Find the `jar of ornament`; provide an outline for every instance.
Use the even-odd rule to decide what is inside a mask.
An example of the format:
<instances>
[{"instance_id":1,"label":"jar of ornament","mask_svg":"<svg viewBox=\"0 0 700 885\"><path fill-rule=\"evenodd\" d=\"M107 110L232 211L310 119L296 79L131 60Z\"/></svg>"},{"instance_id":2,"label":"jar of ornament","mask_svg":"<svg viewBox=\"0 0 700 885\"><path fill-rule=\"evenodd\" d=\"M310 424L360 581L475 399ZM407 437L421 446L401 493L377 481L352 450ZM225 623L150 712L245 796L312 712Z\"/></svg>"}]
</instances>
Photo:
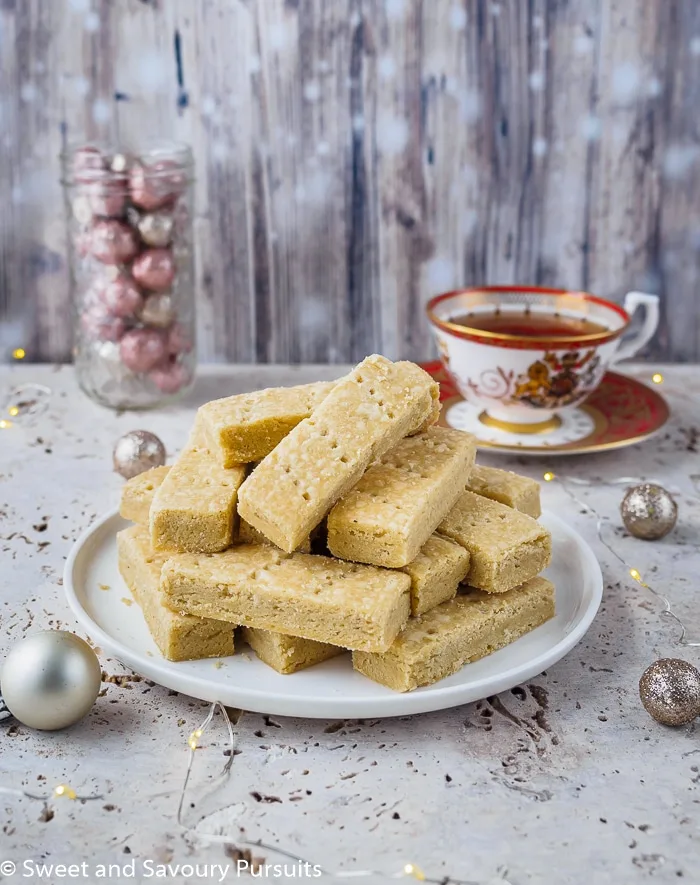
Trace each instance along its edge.
<instances>
[{"instance_id":1,"label":"jar of ornament","mask_svg":"<svg viewBox=\"0 0 700 885\"><path fill-rule=\"evenodd\" d=\"M133 149L88 143L65 151L61 159L68 226L68 249L72 280L74 315L74 361L80 386L93 399L113 409L145 409L162 405L187 391L193 382L195 366L195 321L193 223L193 161L190 149L185 145L161 142Z\"/></svg>"}]
</instances>

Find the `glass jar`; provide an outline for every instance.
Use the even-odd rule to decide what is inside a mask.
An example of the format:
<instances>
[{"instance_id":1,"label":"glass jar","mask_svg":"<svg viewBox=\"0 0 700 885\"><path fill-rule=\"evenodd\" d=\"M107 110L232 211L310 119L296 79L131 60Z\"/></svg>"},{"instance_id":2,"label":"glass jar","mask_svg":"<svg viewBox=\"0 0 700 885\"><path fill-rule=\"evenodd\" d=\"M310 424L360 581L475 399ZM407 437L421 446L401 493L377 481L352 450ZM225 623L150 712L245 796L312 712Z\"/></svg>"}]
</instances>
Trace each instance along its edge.
<instances>
[{"instance_id":1,"label":"glass jar","mask_svg":"<svg viewBox=\"0 0 700 885\"><path fill-rule=\"evenodd\" d=\"M114 409L146 409L166 403L186 391L193 382L195 366L195 321L193 223L193 159L188 146L172 143L159 143L131 151L91 143L66 151L62 157L63 182L67 208L69 253L74 313L74 359L79 385L91 398Z\"/></svg>"}]
</instances>

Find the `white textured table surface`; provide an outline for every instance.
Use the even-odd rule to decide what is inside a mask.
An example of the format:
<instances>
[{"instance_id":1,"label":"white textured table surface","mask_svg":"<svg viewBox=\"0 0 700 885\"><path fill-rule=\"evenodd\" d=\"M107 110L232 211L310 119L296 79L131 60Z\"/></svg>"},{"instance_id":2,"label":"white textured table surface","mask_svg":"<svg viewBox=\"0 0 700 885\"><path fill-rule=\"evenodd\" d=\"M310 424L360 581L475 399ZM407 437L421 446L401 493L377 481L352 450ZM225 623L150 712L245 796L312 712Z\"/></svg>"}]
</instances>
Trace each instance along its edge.
<instances>
[{"instance_id":1,"label":"white textured table surface","mask_svg":"<svg viewBox=\"0 0 700 885\"><path fill-rule=\"evenodd\" d=\"M327 867L399 869L410 860L437 878L448 875L482 883L505 875L509 883L607 883L699 881L700 723L674 731L655 724L640 706L636 689L640 673L658 656L678 655L699 665L700 649L677 647L677 628L661 615L660 601L632 580L597 539L595 521L554 481L543 488L544 503L586 536L603 563L606 590L602 610L585 640L565 660L530 684L477 704L413 718L331 722L244 715L232 778L208 798L203 789L220 768L226 743L221 726L214 729L198 757L187 802L188 821L229 836L234 846L242 836L277 843ZM0 785L41 791L65 781L81 793L104 792L105 801L83 804L56 799L47 815L40 804L0 795L0 859L90 862L77 881L103 881L89 864L137 862L107 881L216 882L220 873L156 876L154 863L231 863L223 845L196 841L178 828L175 811L187 759L186 738L206 713L207 705L127 677L107 684L92 713L72 730L51 734L0 725ZM71 544L96 516L117 503L121 479L111 471L111 446L122 432L142 427L160 434L172 455L184 441L196 406L205 400L243 390L338 376L343 367L205 369L192 396L174 408L154 413L116 415L92 404L78 391L71 368L17 366L0 369L0 405L15 384L42 382L53 390L48 410L33 423L0 430L0 655L27 632L48 627L77 628L62 595L61 572ZM700 508L697 427L700 423L700 373L696 367L666 368L663 390L674 412L666 431L649 443L614 453L545 462L493 457L481 460L539 476L546 468L580 478L651 477L683 492L677 531L659 543L644 543L615 533L623 487L576 488L574 493L613 521L606 530L620 552L658 589L663 589L693 637L700 638L698 592ZM21 876L22 868L8 882L66 881L56 874ZM108 675L126 673L115 660L101 660ZM656 367L633 371L646 379Z\"/></svg>"}]
</instances>

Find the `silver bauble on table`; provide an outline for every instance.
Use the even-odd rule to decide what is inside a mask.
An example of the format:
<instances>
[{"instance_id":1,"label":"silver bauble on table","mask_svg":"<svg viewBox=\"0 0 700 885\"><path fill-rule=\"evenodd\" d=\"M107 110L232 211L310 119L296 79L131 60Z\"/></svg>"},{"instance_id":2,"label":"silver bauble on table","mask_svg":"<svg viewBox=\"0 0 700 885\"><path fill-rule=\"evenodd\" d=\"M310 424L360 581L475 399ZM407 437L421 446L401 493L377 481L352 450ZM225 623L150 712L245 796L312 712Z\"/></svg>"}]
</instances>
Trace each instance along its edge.
<instances>
[{"instance_id":1,"label":"silver bauble on table","mask_svg":"<svg viewBox=\"0 0 700 885\"><path fill-rule=\"evenodd\" d=\"M93 706L99 692L101 683L101 669L96 654L87 643L74 634L64 631L52 630L31 634L12 647L4 663L0 676L0 688L6 706L17 720L31 728L43 730L57 730L71 725L83 718Z\"/></svg>"},{"instance_id":2,"label":"silver bauble on table","mask_svg":"<svg viewBox=\"0 0 700 885\"><path fill-rule=\"evenodd\" d=\"M166 459L166 452L162 441L153 433L143 430L136 430L126 434L117 441L113 451L113 461L115 471L125 478L129 479L154 467L162 466Z\"/></svg>"},{"instance_id":3,"label":"silver bauble on table","mask_svg":"<svg viewBox=\"0 0 700 885\"><path fill-rule=\"evenodd\" d=\"M677 504L668 491L661 486L650 483L643 483L628 490L620 506L621 517L627 530L636 538L647 540L657 540L664 537L674 528L677 518Z\"/></svg>"},{"instance_id":4,"label":"silver bauble on table","mask_svg":"<svg viewBox=\"0 0 700 885\"><path fill-rule=\"evenodd\" d=\"M671 658L658 660L645 671L640 680L639 685L640 698L645 709L657 721L668 726L679 726L690 722L700 715L700 672L686 661Z\"/></svg>"}]
</instances>

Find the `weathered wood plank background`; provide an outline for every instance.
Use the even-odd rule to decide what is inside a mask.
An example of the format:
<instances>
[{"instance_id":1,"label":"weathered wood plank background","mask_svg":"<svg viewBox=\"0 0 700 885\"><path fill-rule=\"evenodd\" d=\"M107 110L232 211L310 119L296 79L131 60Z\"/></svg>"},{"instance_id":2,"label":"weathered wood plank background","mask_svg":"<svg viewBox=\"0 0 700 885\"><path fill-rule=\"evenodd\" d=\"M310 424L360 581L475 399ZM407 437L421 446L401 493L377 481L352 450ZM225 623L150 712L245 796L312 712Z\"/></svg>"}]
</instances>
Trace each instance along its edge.
<instances>
[{"instance_id":1,"label":"weathered wood plank background","mask_svg":"<svg viewBox=\"0 0 700 885\"><path fill-rule=\"evenodd\" d=\"M0 355L21 344L34 359L66 359L70 352L69 296L58 158L63 139L175 137L193 143L198 171L196 217L200 353L206 361L350 361L378 349L390 356L427 357L432 351L422 306L432 293L465 284L514 282L583 287L614 299L637 287L663 296L663 324L650 353L657 359L700 360L700 2L689 0L139 0L1 0Z\"/></svg>"}]
</instances>

